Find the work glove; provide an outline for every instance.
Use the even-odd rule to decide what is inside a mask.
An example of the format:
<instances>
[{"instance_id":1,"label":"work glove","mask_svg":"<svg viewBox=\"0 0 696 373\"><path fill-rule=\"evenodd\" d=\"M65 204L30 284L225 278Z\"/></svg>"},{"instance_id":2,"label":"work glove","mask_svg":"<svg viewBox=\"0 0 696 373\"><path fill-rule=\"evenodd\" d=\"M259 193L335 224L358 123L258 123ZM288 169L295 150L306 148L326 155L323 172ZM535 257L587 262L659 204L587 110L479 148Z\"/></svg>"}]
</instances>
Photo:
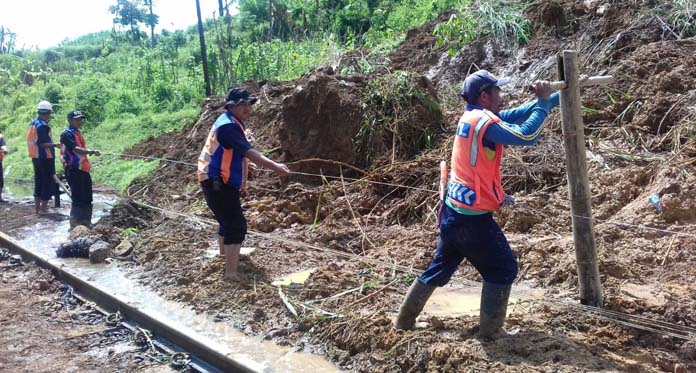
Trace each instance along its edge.
<instances>
[{"instance_id":1,"label":"work glove","mask_svg":"<svg viewBox=\"0 0 696 373\"><path fill-rule=\"evenodd\" d=\"M514 207L515 203L515 198L510 195L505 195L503 202L500 205L501 208L506 207Z\"/></svg>"}]
</instances>

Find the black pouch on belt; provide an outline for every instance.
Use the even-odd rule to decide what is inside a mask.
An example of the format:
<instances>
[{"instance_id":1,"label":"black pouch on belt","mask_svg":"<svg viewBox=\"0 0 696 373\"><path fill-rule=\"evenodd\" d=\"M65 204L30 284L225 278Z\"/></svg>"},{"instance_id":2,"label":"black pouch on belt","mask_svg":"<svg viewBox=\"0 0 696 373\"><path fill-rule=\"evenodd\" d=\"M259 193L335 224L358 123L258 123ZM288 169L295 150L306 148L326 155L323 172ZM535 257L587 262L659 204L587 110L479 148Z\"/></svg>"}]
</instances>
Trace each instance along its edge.
<instances>
[{"instance_id":1,"label":"black pouch on belt","mask_svg":"<svg viewBox=\"0 0 696 373\"><path fill-rule=\"evenodd\" d=\"M211 189L216 192L222 190L223 185L224 185L222 180L220 176L213 176L215 177L211 177L210 180Z\"/></svg>"}]
</instances>

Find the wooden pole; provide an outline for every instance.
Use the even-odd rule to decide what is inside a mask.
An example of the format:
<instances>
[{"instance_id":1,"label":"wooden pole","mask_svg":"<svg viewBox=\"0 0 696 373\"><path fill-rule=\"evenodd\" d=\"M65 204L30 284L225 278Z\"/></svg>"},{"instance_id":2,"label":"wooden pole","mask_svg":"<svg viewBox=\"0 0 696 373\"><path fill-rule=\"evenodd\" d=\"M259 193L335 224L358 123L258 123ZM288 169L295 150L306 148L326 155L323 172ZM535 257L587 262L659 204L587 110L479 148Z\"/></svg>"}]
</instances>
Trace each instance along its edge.
<instances>
[{"instance_id":1,"label":"wooden pole","mask_svg":"<svg viewBox=\"0 0 696 373\"><path fill-rule=\"evenodd\" d=\"M591 209L591 193L587 171L585 142L581 108L580 88L577 52L564 50L558 62L559 79L566 82L567 88L561 91L560 98L562 121L562 127L567 164L567 174L569 189L569 197L571 205L572 222L578 272L580 299L582 304L598 307L602 307L603 303Z\"/></svg>"}]
</instances>

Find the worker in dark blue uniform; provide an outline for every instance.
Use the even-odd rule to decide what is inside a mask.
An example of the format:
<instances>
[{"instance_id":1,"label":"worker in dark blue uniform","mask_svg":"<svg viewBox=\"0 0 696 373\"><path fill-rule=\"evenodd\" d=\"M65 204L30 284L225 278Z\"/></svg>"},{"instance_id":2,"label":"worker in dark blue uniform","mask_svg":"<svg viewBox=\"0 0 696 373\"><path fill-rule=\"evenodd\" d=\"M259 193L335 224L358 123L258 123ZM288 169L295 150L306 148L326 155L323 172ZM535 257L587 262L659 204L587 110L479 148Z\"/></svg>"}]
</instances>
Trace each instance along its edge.
<instances>
[{"instance_id":1,"label":"worker in dark blue uniform","mask_svg":"<svg viewBox=\"0 0 696 373\"><path fill-rule=\"evenodd\" d=\"M27 141L28 151L31 158L34 170L34 188L35 210L37 214L44 214L48 212L48 201L56 194L57 188L54 178L55 172L55 149L61 145L53 142L52 137L52 131L50 125L51 117L53 112L51 103L47 101L42 101L37 105L38 117L28 126L27 133Z\"/></svg>"},{"instance_id":2,"label":"worker in dark blue uniform","mask_svg":"<svg viewBox=\"0 0 696 373\"><path fill-rule=\"evenodd\" d=\"M500 87L510 82L510 78L497 78L485 70L479 70L466 78L460 94L467 102L466 110L458 122L453 148L449 180L443 200L436 253L428 268L414 281L401 306L394 326L399 329L411 329L435 288L446 285L462 261L466 258L483 277L480 316L480 337L487 339L504 335L503 325L512 284L518 273L518 264L502 231L493 218L493 213L500 208L514 205L514 199L503 191L500 172L505 146L532 146L540 138L548 112L560 102L558 93L552 93L548 81L536 81L532 87L538 99L513 109L501 110Z\"/></svg>"},{"instance_id":3,"label":"worker in dark blue uniform","mask_svg":"<svg viewBox=\"0 0 696 373\"><path fill-rule=\"evenodd\" d=\"M252 105L258 100L243 88L233 88L228 93L224 111L213 124L199 157L197 175L207 203L219 224L218 239L221 255L225 255L225 277L232 280L239 280L238 268L241 245L245 239L247 231L247 223L241 206L240 193L245 188L248 163L250 161L259 166L273 171L280 177L287 177L290 172L286 165L272 161L251 146L246 136L246 127L245 123L252 113Z\"/></svg>"},{"instance_id":4,"label":"worker in dark blue uniform","mask_svg":"<svg viewBox=\"0 0 696 373\"><path fill-rule=\"evenodd\" d=\"M66 178L68 182L71 192L72 205L70 215L70 223L71 229L78 225L82 225L87 227L91 226L93 194L92 188L91 167L88 157L90 155L100 155L99 150L92 150L88 149L84 138L80 130L82 126L84 117L83 113L77 109L67 113L68 125L61 134L60 139L62 145L61 150L61 156L65 169Z\"/></svg>"}]
</instances>

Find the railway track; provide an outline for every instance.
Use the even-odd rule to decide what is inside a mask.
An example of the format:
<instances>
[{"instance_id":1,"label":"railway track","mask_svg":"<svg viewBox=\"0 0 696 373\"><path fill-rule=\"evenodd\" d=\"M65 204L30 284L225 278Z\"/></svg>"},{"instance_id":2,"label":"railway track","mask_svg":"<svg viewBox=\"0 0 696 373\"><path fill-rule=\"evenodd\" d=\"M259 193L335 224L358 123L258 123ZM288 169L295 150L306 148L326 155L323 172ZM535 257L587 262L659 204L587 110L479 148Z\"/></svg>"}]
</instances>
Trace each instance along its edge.
<instances>
[{"instance_id":1,"label":"railway track","mask_svg":"<svg viewBox=\"0 0 696 373\"><path fill-rule=\"evenodd\" d=\"M172 366L181 368L184 364L191 370L204 373L227 372L258 372L263 370L256 362L221 352L214 342L202 336L182 331L170 321L144 311L134 305L128 300L111 293L89 279L82 278L59 266L49 261L18 243L14 238L0 231L0 245L21 256L26 261L33 261L40 267L51 270L56 278L71 286L76 290L76 298L84 302L90 301L96 304L98 310L106 315L118 314L123 318L116 321L136 333L141 333L145 330L151 332L153 337L147 337L154 347L166 354L172 356Z\"/></svg>"}]
</instances>

